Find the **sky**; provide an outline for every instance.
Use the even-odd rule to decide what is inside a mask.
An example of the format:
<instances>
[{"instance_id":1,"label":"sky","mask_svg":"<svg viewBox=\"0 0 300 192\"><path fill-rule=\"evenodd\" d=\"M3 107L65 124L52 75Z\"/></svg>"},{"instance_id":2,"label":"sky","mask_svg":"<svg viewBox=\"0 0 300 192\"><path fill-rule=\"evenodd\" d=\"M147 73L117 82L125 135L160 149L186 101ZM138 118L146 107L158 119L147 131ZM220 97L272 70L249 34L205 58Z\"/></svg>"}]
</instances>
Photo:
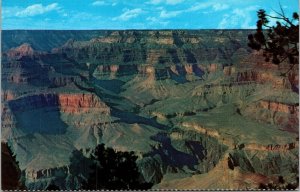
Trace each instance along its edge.
<instances>
[{"instance_id":1,"label":"sky","mask_svg":"<svg viewBox=\"0 0 300 192\"><path fill-rule=\"evenodd\" d=\"M280 3L285 13L290 18L293 12L298 11L299 4L298 0L2 0L2 29L252 29L256 27L257 16L256 11L261 8L265 9L268 14L275 16L277 11L280 11ZM275 24L275 21L270 22Z\"/></svg>"}]
</instances>

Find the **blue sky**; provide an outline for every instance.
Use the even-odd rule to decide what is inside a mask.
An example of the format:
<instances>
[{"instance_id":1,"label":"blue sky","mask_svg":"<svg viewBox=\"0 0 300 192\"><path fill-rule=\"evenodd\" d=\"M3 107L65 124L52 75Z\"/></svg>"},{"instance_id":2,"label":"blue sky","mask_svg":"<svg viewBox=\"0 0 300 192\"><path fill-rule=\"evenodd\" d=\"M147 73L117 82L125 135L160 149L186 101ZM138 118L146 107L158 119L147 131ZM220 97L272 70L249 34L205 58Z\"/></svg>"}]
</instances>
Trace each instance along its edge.
<instances>
[{"instance_id":1,"label":"blue sky","mask_svg":"<svg viewBox=\"0 0 300 192\"><path fill-rule=\"evenodd\" d=\"M2 29L240 29L255 28L257 18L255 13L258 9L263 8L271 15L275 15L274 11L279 11L279 2L280 2L287 16L291 16L292 12L298 11L298 0L199 0L103 0L2 0Z\"/></svg>"}]
</instances>

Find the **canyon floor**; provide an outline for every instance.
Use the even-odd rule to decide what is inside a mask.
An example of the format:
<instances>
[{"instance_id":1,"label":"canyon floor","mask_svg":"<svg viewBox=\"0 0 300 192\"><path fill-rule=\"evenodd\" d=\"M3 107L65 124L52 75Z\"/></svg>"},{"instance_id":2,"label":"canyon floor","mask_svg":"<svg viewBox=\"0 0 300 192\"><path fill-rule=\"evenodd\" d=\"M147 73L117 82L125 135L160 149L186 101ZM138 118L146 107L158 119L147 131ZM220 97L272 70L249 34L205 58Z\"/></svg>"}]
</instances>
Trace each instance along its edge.
<instances>
[{"instance_id":1,"label":"canyon floor","mask_svg":"<svg viewBox=\"0 0 300 192\"><path fill-rule=\"evenodd\" d=\"M288 62L277 65L265 61L261 52L252 51L247 45L247 37L251 30L224 30L100 31L13 31L3 31L1 100L2 142L8 143L18 162L28 189L44 189L54 183L62 189L77 189L81 186L67 179L77 177L70 173L70 158L74 150L82 150L86 156L98 144L102 143L118 151L133 151L138 157L137 163L144 180L154 184L153 189L257 189L263 184L281 185L298 183L299 151L299 83L298 66L284 76L289 67Z\"/></svg>"}]
</instances>

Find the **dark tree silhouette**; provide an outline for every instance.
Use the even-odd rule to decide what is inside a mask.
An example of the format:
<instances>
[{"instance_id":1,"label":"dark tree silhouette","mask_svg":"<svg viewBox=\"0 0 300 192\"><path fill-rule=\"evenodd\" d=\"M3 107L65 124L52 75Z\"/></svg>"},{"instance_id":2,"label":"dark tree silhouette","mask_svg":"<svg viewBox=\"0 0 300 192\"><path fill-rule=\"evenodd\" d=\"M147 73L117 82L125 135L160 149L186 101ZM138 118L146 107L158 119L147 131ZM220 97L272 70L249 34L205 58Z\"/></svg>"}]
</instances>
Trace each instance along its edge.
<instances>
[{"instance_id":1,"label":"dark tree silhouette","mask_svg":"<svg viewBox=\"0 0 300 192\"><path fill-rule=\"evenodd\" d=\"M266 14L265 10L261 9L257 12L258 19L256 33L248 36L249 41L248 46L255 50L263 50L263 55L267 62L271 60L275 64L279 64L287 60L290 65L288 71L287 71L281 75L285 75L291 71L295 65L298 65L299 61L299 18L298 13L294 12L290 20L285 14L280 4L281 12L276 12L277 16L270 15ZM276 19L276 26L270 26L269 24L271 19Z\"/></svg>"},{"instance_id":2,"label":"dark tree silhouette","mask_svg":"<svg viewBox=\"0 0 300 192\"><path fill-rule=\"evenodd\" d=\"M84 156L82 152L82 151L75 150L74 152L73 150L71 157L70 156L69 174L67 178L66 179L66 186L69 188L81 189L83 183L86 181L89 175L91 165L93 165L93 161L87 157Z\"/></svg>"},{"instance_id":3,"label":"dark tree silhouette","mask_svg":"<svg viewBox=\"0 0 300 192\"><path fill-rule=\"evenodd\" d=\"M297 176L296 181L295 181L291 183L292 182L286 182L283 177L284 176L278 176L278 183L269 183L265 184L261 183L259 184L258 188L262 190L294 190L298 188L299 186L299 179Z\"/></svg>"},{"instance_id":4,"label":"dark tree silhouette","mask_svg":"<svg viewBox=\"0 0 300 192\"><path fill-rule=\"evenodd\" d=\"M7 143L1 143L1 169L2 167L1 174L1 180L2 190L22 190L26 189L24 184L20 181L21 179L21 171L18 163L15 156L11 150Z\"/></svg>"},{"instance_id":5,"label":"dark tree silhouette","mask_svg":"<svg viewBox=\"0 0 300 192\"><path fill-rule=\"evenodd\" d=\"M50 184L46 189L47 191L51 191L60 190L60 188L54 184Z\"/></svg>"},{"instance_id":6,"label":"dark tree silhouette","mask_svg":"<svg viewBox=\"0 0 300 192\"><path fill-rule=\"evenodd\" d=\"M91 166L91 171L88 178L86 182L84 182L82 187L83 189L94 190L106 189L113 190L118 190L141 189L147 189L151 188L152 184L143 182L137 166L136 164L137 156L135 156L133 152L117 152L111 148L105 148L103 144L96 146L95 151L91 155L91 159L95 162Z\"/></svg>"}]
</instances>

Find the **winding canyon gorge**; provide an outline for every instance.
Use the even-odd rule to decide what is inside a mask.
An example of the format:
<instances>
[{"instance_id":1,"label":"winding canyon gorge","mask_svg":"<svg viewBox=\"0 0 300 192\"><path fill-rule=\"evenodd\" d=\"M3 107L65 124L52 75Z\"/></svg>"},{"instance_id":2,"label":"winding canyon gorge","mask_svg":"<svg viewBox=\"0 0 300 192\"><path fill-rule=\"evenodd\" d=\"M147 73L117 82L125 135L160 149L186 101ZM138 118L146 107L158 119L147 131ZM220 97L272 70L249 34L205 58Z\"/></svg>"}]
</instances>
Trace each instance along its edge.
<instances>
[{"instance_id":1,"label":"winding canyon gorge","mask_svg":"<svg viewBox=\"0 0 300 192\"><path fill-rule=\"evenodd\" d=\"M2 142L6 142L15 155L24 179L27 189L46 189L52 182L61 189L80 189L80 184L73 179L80 176L70 170L70 158L74 150L81 150L86 156L98 144L102 143L118 151L133 151L138 157L137 164L144 181L153 183L153 189L256 189L262 184L278 184L281 176L287 183L296 183L298 179L299 153L299 84L298 65L286 76L281 75L290 68L287 62L277 65L265 61L261 52L251 50L247 45L247 37L251 30L175 30L77 31L56 31L4 30L2 36L1 100Z\"/></svg>"}]
</instances>

